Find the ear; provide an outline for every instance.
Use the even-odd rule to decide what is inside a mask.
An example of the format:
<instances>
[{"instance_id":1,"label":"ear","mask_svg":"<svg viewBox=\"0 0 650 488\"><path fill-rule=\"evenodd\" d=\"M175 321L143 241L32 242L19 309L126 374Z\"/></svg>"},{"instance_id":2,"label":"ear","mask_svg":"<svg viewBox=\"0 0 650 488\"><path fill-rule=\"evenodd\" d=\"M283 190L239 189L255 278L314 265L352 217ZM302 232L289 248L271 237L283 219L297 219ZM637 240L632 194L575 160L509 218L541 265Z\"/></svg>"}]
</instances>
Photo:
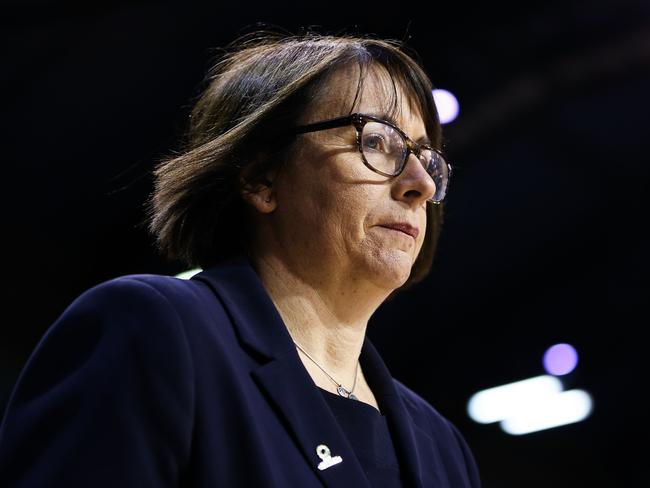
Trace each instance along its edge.
<instances>
[{"instance_id":1,"label":"ear","mask_svg":"<svg viewBox=\"0 0 650 488\"><path fill-rule=\"evenodd\" d=\"M267 214L274 211L277 205L275 194L273 190L273 182L274 174L267 172L263 178L255 182L250 182L246 180L244 176L240 177L241 193L243 200L261 213Z\"/></svg>"}]
</instances>

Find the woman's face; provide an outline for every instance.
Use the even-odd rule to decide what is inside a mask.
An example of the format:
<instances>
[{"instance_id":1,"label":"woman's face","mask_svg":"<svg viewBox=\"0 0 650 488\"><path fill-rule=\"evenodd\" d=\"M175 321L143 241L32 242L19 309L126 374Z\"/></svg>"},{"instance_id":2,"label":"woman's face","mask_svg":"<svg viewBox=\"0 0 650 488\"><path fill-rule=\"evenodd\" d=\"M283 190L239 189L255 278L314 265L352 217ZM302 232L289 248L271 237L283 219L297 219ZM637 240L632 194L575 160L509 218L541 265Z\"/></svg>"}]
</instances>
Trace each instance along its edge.
<instances>
[{"instance_id":1,"label":"woman's face","mask_svg":"<svg viewBox=\"0 0 650 488\"><path fill-rule=\"evenodd\" d=\"M392 292L407 280L414 262L422 246L426 231L426 201L435 192L435 184L412 153L403 172L397 177L386 177L374 172L364 165L356 141L356 129L349 126L298 135L296 151L273 183L273 190L277 205L271 214L273 230L288 262L295 272L318 279L331 278L344 280L351 285L367 281ZM305 124L346 115L354 97L358 80L358 70L344 69L333 74L324 89L300 122ZM354 111L384 118L393 88L386 72L371 68L365 81L361 97ZM413 140L421 142L427 136L421 114L412 110L403 92L398 91L401 110L395 123ZM413 227L414 236L395 228L399 223Z\"/></svg>"}]
</instances>

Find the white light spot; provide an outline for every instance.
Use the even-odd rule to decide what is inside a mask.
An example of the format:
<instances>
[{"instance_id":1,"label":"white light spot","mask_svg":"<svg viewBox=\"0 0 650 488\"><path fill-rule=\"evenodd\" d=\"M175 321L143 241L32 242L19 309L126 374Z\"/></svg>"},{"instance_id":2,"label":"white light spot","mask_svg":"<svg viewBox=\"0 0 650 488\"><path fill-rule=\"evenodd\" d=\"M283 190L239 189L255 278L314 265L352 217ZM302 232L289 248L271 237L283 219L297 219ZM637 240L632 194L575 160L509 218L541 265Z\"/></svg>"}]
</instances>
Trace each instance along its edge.
<instances>
[{"instance_id":1,"label":"white light spot","mask_svg":"<svg viewBox=\"0 0 650 488\"><path fill-rule=\"evenodd\" d=\"M441 124L446 124L452 122L457 116L459 112L459 104L456 97L450 92L444 89L433 89L433 95L434 101L437 109Z\"/></svg>"},{"instance_id":2,"label":"white light spot","mask_svg":"<svg viewBox=\"0 0 650 488\"><path fill-rule=\"evenodd\" d=\"M548 375L540 376L500 386L484 390L475 394L470 398L467 408L469 416L478 423L488 423L500 421L526 410L536 403L551 395L556 394L562 391L562 383L558 378Z\"/></svg>"},{"instance_id":3,"label":"white light spot","mask_svg":"<svg viewBox=\"0 0 650 488\"><path fill-rule=\"evenodd\" d=\"M570 390L538 399L538 401L527 408L501 422L501 428L507 433L513 435L520 435L557 427L581 421L588 417L592 409L592 400L590 395L582 390Z\"/></svg>"},{"instance_id":4,"label":"white light spot","mask_svg":"<svg viewBox=\"0 0 650 488\"><path fill-rule=\"evenodd\" d=\"M185 279L189 279L196 274L202 271L202 269L200 268L195 268L188 270L175 275L176 278Z\"/></svg>"}]
</instances>

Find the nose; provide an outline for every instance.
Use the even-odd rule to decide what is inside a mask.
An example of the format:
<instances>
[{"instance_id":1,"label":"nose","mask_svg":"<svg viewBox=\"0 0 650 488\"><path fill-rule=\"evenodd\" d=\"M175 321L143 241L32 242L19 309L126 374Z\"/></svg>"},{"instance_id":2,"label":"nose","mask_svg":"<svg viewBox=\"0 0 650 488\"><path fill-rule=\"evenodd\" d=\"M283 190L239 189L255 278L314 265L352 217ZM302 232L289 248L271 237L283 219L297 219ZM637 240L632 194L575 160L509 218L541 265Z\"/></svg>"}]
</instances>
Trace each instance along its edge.
<instances>
[{"instance_id":1,"label":"nose","mask_svg":"<svg viewBox=\"0 0 650 488\"><path fill-rule=\"evenodd\" d=\"M416 207L422 205L435 194L436 186L431 176L427 173L420 160L420 159L410 152L406 164L401 174L393 179L393 184L392 191L394 199L405 201L410 205Z\"/></svg>"}]
</instances>

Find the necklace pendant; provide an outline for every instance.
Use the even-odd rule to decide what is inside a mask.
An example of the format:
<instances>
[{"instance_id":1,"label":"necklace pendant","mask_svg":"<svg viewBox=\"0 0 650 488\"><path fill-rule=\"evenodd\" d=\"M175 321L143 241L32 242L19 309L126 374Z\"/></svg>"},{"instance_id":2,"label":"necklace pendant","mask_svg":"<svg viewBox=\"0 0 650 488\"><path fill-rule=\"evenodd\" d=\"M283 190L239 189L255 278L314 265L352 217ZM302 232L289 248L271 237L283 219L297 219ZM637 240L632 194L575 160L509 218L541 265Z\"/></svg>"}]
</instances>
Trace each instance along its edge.
<instances>
[{"instance_id":1,"label":"necklace pendant","mask_svg":"<svg viewBox=\"0 0 650 488\"><path fill-rule=\"evenodd\" d=\"M337 391L340 396L347 397L350 395L350 391L349 393L342 385L340 385L337 387Z\"/></svg>"},{"instance_id":2,"label":"necklace pendant","mask_svg":"<svg viewBox=\"0 0 650 488\"><path fill-rule=\"evenodd\" d=\"M358 400L358 398L351 392L347 390L341 385L337 386L337 391L339 395L353 400Z\"/></svg>"}]
</instances>

